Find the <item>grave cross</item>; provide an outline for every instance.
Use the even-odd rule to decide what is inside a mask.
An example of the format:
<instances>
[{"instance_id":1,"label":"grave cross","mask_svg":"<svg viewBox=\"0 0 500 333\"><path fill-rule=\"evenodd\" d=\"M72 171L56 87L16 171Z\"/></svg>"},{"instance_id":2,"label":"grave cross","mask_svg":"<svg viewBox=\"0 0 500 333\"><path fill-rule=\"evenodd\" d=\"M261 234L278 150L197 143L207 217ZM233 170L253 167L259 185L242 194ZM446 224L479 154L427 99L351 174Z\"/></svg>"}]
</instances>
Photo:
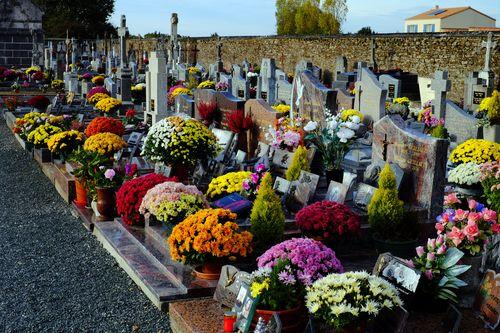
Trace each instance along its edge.
<instances>
[{"instance_id":1,"label":"grave cross","mask_svg":"<svg viewBox=\"0 0 500 333\"><path fill-rule=\"evenodd\" d=\"M65 42L66 46L66 53L65 57L66 63L66 72L69 72L69 46L71 42L71 40L69 38L69 31L67 30L66 38Z\"/></svg>"},{"instance_id":2,"label":"grave cross","mask_svg":"<svg viewBox=\"0 0 500 333\"><path fill-rule=\"evenodd\" d=\"M126 37L128 33L128 29L126 26L126 19L125 15L121 15L121 24L119 28L118 29L118 35L120 39L120 68L128 68L128 64L126 48Z\"/></svg>"},{"instance_id":3,"label":"grave cross","mask_svg":"<svg viewBox=\"0 0 500 333\"><path fill-rule=\"evenodd\" d=\"M73 36L71 39L72 52L71 55L71 60L73 67L72 71L76 71L76 67L77 51L77 45L76 40Z\"/></svg>"},{"instance_id":4,"label":"grave cross","mask_svg":"<svg viewBox=\"0 0 500 333\"><path fill-rule=\"evenodd\" d=\"M197 60L197 53L201 51L197 48L197 44L195 43L193 47L192 47L190 51L192 55L193 59L192 63L194 67L195 64L196 66Z\"/></svg>"},{"instance_id":5,"label":"grave cross","mask_svg":"<svg viewBox=\"0 0 500 333\"><path fill-rule=\"evenodd\" d=\"M451 82L448 78L448 71L436 71L434 78L431 82L431 89L435 92L434 105L434 112L435 116L439 119L445 119L446 103L446 96L447 92L451 90Z\"/></svg>"},{"instance_id":6,"label":"grave cross","mask_svg":"<svg viewBox=\"0 0 500 333\"><path fill-rule=\"evenodd\" d=\"M217 62L221 62L222 60L222 50L223 42L222 44L221 39L218 35L217 40L217 45L216 43L217 52Z\"/></svg>"},{"instance_id":7,"label":"grave cross","mask_svg":"<svg viewBox=\"0 0 500 333\"><path fill-rule=\"evenodd\" d=\"M378 68L376 61L376 47L377 49L376 43L374 38L371 38L370 46L371 50L371 63L373 67L373 71L376 72Z\"/></svg>"},{"instance_id":8,"label":"grave cross","mask_svg":"<svg viewBox=\"0 0 500 333\"><path fill-rule=\"evenodd\" d=\"M497 42L493 41L492 38L493 37L492 32L489 32L487 41L483 41L482 44L482 48L486 48L485 60L484 69L482 69L486 72L490 71L490 67L491 57L492 51L494 51L497 45Z\"/></svg>"}]
</instances>

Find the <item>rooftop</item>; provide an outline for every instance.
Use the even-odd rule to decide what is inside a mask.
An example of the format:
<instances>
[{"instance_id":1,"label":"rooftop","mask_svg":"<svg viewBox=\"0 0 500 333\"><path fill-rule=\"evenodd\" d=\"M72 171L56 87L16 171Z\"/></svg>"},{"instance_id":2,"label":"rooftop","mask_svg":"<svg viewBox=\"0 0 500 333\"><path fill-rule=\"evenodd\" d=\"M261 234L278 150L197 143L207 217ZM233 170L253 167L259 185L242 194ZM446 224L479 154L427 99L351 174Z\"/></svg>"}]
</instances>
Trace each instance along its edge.
<instances>
[{"instance_id":1,"label":"rooftop","mask_svg":"<svg viewBox=\"0 0 500 333\"><path fill-rule=\"evenodd\" d=\"M483 13L478 11L470 6L464 7L442 8L436 5L436 7L417 15L406 19L407 20L411 20L434 19L443 19L450 16L457 14L470 9L495 21L495 19Z\"/></svg>"}]
</instances>

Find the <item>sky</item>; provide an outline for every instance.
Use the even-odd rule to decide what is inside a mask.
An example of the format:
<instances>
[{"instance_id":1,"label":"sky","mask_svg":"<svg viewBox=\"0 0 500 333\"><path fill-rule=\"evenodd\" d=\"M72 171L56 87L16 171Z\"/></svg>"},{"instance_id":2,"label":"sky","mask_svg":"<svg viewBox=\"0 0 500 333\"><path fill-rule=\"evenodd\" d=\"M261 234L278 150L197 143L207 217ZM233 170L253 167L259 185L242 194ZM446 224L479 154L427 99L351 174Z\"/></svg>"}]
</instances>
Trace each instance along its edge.
<instances>
[{"instance_id":1,"label":"sky","mask_svg":"<svg viewBox=\"0 0 500 333\"><path fill-rule=\"evenodd\" d=\"M164 33L170 33L170 21L171 13L176 12L179 16L178 33L185 36L209 36L216 32L222 36L241 36L272 35L276 33L275 18L275 0L144 0L115 0L115 11L111 19L111 24L119 25L120 15L125 14L130 33L136 35L156 31ZM414 1L402 0L347 0L348 13L341 30L346 33L355 32L365 26L369 26L377 33L403 32L404 19L432 8L436 5L443 7L453 7L470 6L496 19L498 27L500 23L500 0L471 0L467 1L447 0L418 0Z\"/></svg>"}]
</instances>

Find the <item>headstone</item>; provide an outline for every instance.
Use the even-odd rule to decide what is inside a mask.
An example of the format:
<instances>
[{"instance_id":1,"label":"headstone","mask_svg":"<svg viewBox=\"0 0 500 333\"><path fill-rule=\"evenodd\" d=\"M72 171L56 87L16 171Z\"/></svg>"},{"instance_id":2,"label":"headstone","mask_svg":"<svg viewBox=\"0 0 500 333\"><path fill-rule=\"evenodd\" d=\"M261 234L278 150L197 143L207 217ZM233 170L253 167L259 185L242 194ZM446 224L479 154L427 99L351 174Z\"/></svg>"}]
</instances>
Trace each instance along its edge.
<instances>
[{"instance_id":1,"label":"headstone","mask_svg":"<svg viewBox=\"0 0 500 333\"><path fill-rule=\"evenodd\" d=\"M446 112L445 125L451 137L452 142L457 145L462 143L469 139L474 139L479 138L480 130L478 123L478 119L463 110L458 106L449 100L446 104Z\"/></svg>"},{"instance_id":2,"label":"headstone","mask_svg":"<svg viewBox=\"0 0 500 333\"><path fill-rule=\"evenodd\" d=\"M189 95L181 94L182 95L178 95L175 99L175 112L178 113L182 113L187 115L190 117L194 117L195 115L195 101Z\"/></svg>"},{"instance_id":3,"label":"headstone","mask_svg":"<svg viewBox=\"0 0 500 333\"><path fill-rule=\"evenodd\" d=\"M397 115L392 117L386 116L374 124L373 137L372 158L373 162L380 161L388 161L396 164L408 174L409 182L408 192L409 202L428 210L428 222L434 223L435 219L442 211L442 199L444 195L444 187L446 175L446 168L448 144L448 140L438 139L420 133L404 130L404 121Z\"/></svg>"},{"instance_id":4,"label":"headstone","mask_svg":"<svg viewBox=\"0 0 500 333\"><path fill-rule=\"evenodd\" d=\"M232 68L233 68L232 79L232 95L245 100L249 99L250 89L250 83L243 75L243 69L238 65L234 64Z\"/></svg>"},{"instance_id":5,"label":"headstone","mask_svg":"<svg viewBox=\"0 0 500 333\"><path fill-rule=\"evenodd\" d=\"M446 96L447 92L451 90L451 80L448 79L448 71L436 71L434 78L431 82L431 89L435 92L434 100L433 104L434 110L433 114L439 119L444 119L446 110Z\"/></svg>"},{"instance_id":6,"label":"headstone","mask_svg":"<svg viewBox=\"0 0 500 333\"><path fill-rule=\"evenodd\" d=\"M219 82L226 83L228 87L228 92L232 93L232 76L228 75L224 73L219 73Z\"/></svg>"},{"instance_id":7,"label":"headstone","mask_svg":"<svg viewBox=\"0 0 500 333\"><path fill-rule=\"evenodd\" d=\"M107 77L104 82L105 83L105 87L108 91L110 93L111 97L116 97L117 95L117 87L116 83L112 78L108 77Z\"/></svg>"},{"instance_id":8,"label":"headstone","mask_svg":"<svg viewBox=\"0 0 500 333\"><path fill-rule=\"evenodd\" d=\"M482 100L486 97L491 96L492 92L492 88L488 87L485 80L479 77L480 72L470 72L467 77L465 81L465 85L464 108L468 111L475 112L478 108Z\"/></svg>"},{"instance_id":9,"label":"headstone","mask_svg":"<svg viewBox=\"0 0 500 333\"><path fill-rule=\"evenodd\" d=\"M254 152L257 148L258 142L269 143L266 139L265 134L269 126L275 126L276 120L283 116L283 114L278 112L271 108L269 104L262 100L254 99L249 99L245 104L245 115L251 117L254 124L253 130L248 133L249 136L250 152Z\"/></svg>"},{"instance_id":10,"label":"headstone","mask_svg":"<svg viewBox=\"0 0 500 333\"><path fill-rule=\"evenodd\" d=\"M337 111L352 109L354 108L354 105L355 97L350 94L346 89L342 88L338 89L337 90L336 100L337 102Z\"/></svg>"},{"instance_id":11,"label":"headstone","mask_svg":"<svg viewBox=\"0 0 500 333\"><path fill-rule=\"evenodd\" d=\"M198 110L198 106L202 103L209 104L217 104L216 95L216 91L211 89L196 89L193 94L194 95L195 107L195 118L199 120L201 119L201 117Z\"/></svg>"},{"instance_id":12,"label":"headstone","mask_svg":"<svg viewBox=\"0 0 500 333\"><path fill-rule=\"evenodd\" d=\"M431 88L432 78L418 77L418 81L420 98L422 105L433 100L434 98L434 92Z\"/></svg>"},{"instance_id":13,"label":"headstone","mask_svg":"<svg viewBox=\"0 0 500 333\"><path fill-rule=\"evenodd\" d=\"M300 74L302 72L308 70L312 72L313 70L313 65L311 61L306 60L302 60L298 62L295 69L295 74L296 76Z\"/></svg>"},{"instance_id":14,"label":"headstone","mask_svg":"<svg viewBox=\"0 0 500 333\"><path fill-rule=\"evenodd\" d=\"M283 102L288 105L291 103L291 96L293 87L294 86L287 81L289 80L283 80L279 79L276 84L276 97L278 102Z\"/></svg>"},{"instance_id":15,"label":"headstone","mask_svg":"<svg viewBox=\"0 0 500 333\"><path fill-rule=\"evenodd\" d=\"M392 99L401 97L401 81L389 75L385 74L384 74L379 77L379 82L386 88L387 92L387 97L388 99Z\"/></svg>"},{"instance_id":16,"label":"headstone","mask_svg":"<svg viewBox=\"0 0 500 333\"><path fill-rule=\"evenodd\" d=\"M216 300L221 304L231 309L234 305L240 289L243 282L249 285L251 281L251 277L249 273L239 270L235 267L230 265L222 266L221 274L214 295L214 299Z\"/></svg>"},{"instance_id":17,"label":"headstone","mask_svg":"<svg viewBox=\"0 0 500 333\"><path fill-rule=\"evenodd\" d=\"M365 121L370 122L376 122L385 115L385 103L387 95L387 89L381 85L374 74L368 68L362 67L358 72L358 79L355 84L356 91L354 108L361 112L365 117Z\"/></svg>"},{"instance_id":18,"label":"headstone","mask_svg":"<svg viewBox=\"0 0 500 333\"><path fill-rule=\"evenodd\" d=\"M275 76L276 66L274 59L265 58L262 61L260 72L260 76L258 77L257 94L257 98L263 99L273 106L276 100L275 92L276 94L276 80Z\"/></svg>"},{"instance_id":19,"label":"headstone","mask_svg":"<svg viewBox=\"0 0 500 333\"><path fill-rule=\"evenodd\" d=\"M337 81L340 79L338 78L339 74L344 73L347 71L347 58L344 56L338 56L336 57L335 66L335 73L334 80Z\"/></svg>"},{"instance_id":20,"label":"headstone","mask_svg":"<svg viewBox=\"0 0 500 333\"><path fill-rule=\"evenodd\" d=\"M168 78L165 55L163 51L153 51L150 56L148 70L146 73L146 111L145 109L144 119L146 123L152 125L156 123L167 116L168 107L167 98L167 86Z\"/></svg>"},{"instance_id":21,"label":"headstone","mask_svg":"<svg viewBox=\"0 0 500 333\"><path fill-rule=\"evenodd\" d=\"M117 73L117 81L116 79L117 87L117 98L124 102L131 102L132 98L131 93L132 75L131 71L129 67L126 46L126 40L128 33L128 29L126 26L126 19L125 15L121 15L121 23L118 29L118 35L120 38L120 67Z\"/></svg>"},{"instance_id":22,"label":"headstone","mask_svg":"<svg viewBox=\"0 0 500 333\"><path fill-rule=\"evenodd\" d=\"M223 113L228 112L236 110L243 110L245 106L245 101L238 98L232 95L230 92L225 91L223 92L216 92L216 100L219 110Z\"/></svg>"}]
</instances>

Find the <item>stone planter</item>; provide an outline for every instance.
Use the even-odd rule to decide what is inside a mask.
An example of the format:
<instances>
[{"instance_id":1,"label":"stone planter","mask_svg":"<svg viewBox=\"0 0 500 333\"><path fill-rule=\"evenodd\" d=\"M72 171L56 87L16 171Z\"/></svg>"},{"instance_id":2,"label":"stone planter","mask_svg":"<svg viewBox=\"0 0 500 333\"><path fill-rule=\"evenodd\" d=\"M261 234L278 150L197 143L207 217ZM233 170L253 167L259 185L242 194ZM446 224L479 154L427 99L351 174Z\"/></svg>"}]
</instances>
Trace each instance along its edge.
<instances>
[{"instance_id":1,"label":"stone planter","mask_svg":"<svg viewBox=\"0 0 500 333\"><path fill-rule=\"evenodd\" d=\"M492 126L487 126L483 127L483 138L486 140L498 143L500 142L500 125L490 125Z\"/></svg>"}]
</instances>

